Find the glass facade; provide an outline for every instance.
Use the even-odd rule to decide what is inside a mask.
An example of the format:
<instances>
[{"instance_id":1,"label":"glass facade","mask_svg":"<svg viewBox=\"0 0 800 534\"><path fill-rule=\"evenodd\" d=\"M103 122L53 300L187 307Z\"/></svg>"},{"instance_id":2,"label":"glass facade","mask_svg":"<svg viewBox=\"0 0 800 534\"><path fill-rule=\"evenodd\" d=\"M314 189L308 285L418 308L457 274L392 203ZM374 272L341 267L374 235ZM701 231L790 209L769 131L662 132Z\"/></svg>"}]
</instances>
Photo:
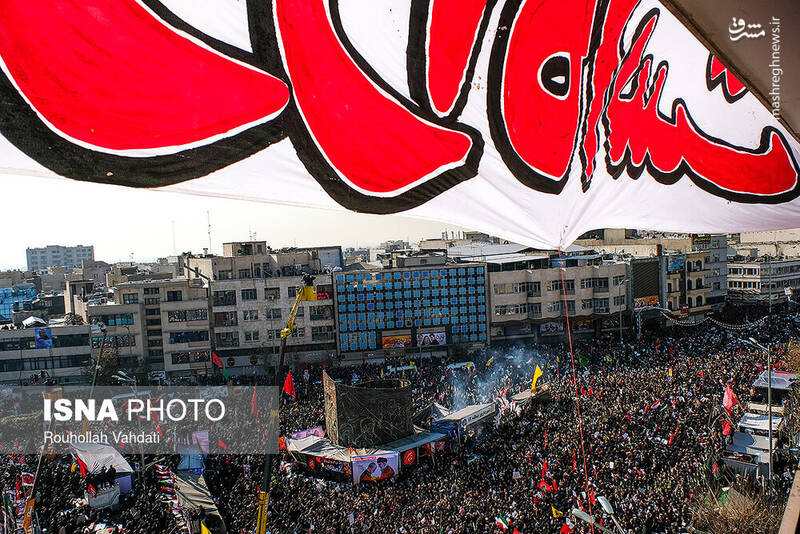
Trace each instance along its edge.
<instances>
[{"instance_id":1,"label":"glass facade","mask_svg":"<svg viewBox=\"0 0 800 534\"><path fill-rule=\"evenodd\" d=\"M337 273L335 277L338 321L338 344L342 352L348 352L399 347L415 347L456 343L483 342L487 341L486 284L486 271L483 265L459 265L455 266L425 267L367 272Z\"/></svg>"},{"instance_id":2,"label":"glass facade","mask_svg":"<svg viewBox=\"0 0 800 534\"><path fill-rule=\"evenodd\" d=\"M11 321L15 303L18 303L18 309L23 310L23 301L33 301L37 296L37 292L35 286L31 285L20 285L20 286L0 288L0 321Z\"/></svg>"}]
</instances>

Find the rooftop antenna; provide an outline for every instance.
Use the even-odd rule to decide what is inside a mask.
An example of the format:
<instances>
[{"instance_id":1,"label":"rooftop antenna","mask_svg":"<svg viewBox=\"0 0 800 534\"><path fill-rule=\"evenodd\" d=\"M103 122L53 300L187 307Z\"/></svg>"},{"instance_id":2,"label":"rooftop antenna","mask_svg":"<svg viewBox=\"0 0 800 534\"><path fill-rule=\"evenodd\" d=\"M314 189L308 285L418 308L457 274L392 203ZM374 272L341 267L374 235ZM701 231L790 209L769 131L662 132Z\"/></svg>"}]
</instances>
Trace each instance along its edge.
<instances>
[{"instance_id":1,"label":"rooftop antenna","mask_svg":"<svg viewBox=\"0 0 800 534\"><path fill-rule=\"evenodd\" d=\"M212 249L211 242L211 229L210 216L210 212L211 211L207 210L207 215L208 231L209 251L213 250Z\"/></svg>"}]
</instances>

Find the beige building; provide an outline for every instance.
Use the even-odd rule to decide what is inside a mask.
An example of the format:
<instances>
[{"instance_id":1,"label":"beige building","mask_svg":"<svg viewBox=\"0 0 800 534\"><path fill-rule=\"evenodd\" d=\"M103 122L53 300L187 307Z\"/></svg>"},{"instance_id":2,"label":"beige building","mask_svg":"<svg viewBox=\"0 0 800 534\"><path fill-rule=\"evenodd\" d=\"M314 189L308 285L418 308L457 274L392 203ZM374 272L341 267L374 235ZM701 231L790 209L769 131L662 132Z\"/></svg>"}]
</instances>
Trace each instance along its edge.
<instances>
[{"instance_id":1,"label":"beige building","mask_svg":"<svg viewBox=\"0 0 800 534\"><path fill-rule=\"evenodd\" d=\"M596 333L604 329L618 327L618 313L628 310L626 263L608 263L593 259L576 260L580 265L564 267L562 285L561 268L549 266L549 257L545 256L548 262L539 268L492 272L492 260L487 260L489 265L492 340L522 338L532 338L545 341L565 333L565 317L569 314L572 329L576 333ZM566 305L563 301L566 292Z\"/></svg>"},{"instance_id":2,"label":"beige building","mask_svg":"<svg viewBox=\"0 0 800 534\"><path fill-rule=\"evenodd\" d=\"M697 252L665 254L663 258L665 273L664 307L682 314L699 318L711 311L712 307L708 299L713 287L708 285L710 256L708 251L695 251Z\"/></svg>"},{"instance_id":3,"label":"beige building","mask_svg":"<svg viewBox=\"0 0 800 534\"><path fill-rule=\"evenodd\" d=\"M733 303L757 303L767 305L776 305L785 303L792 293L800 287L800 259L762 259L755 261L742 261L728 263L728 299Z\"/></svg>"},{"instance_id":4,"label":"beige building","mask_svg":"<svg viewBox=\"0 0 800 534\"><path fill-rule=\"evenodd\" d=\"M632 232L624 229L605 229L600 231L600 237L592 239L577 239L574 244L596 250L601 253L622 254L639 257L657 256L659 248L686 252L691 251L693 247L692 239L689 235L648 237L644 238L631 236Z\"/></svg>"},{"instance_id":5,"label":"beige building","mask_svg":"<svg viewBox=\"0 0 800 534\"><path fill-rule=\"evenodd\" d=\"M37 349L36 328L14 329L0 329L0 383L20 385L30 383L32 374L37 376L36 384L41 384L43 380L52 379L59 383L75 384L84 382L83 369L91 363L90 328L87 324L80 326L48 326L50 343L40 343Z\"/></svg>"}]
</instances>

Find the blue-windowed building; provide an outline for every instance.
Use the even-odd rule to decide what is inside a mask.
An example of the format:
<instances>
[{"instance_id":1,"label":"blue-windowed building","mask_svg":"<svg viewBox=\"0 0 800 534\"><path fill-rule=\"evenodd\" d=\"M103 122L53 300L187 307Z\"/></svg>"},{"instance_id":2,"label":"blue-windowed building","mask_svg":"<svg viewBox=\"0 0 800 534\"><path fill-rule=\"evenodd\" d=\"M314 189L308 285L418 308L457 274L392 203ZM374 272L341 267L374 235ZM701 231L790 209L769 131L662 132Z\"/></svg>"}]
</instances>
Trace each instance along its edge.
<instances>
[{"instance_id":1,"label":"blue-windowed building","mask_svg":"<svg viewBox=\"0 0 800 534\"><path fill-rule=\"evenodd\" d=\"M0 287L0 322L8 322L12 320L12 314L15 308L22 310L25 301L32 301L36 299L37 295L37 291L35 285L20 285L11 287Z\"/></svg>"},{"instance_id":2,"label":"blue-windowed building","mask_svg":"<svg viewBox=\"0 0 800 534\"><path fill-rule=\"evenodd\" d=\"M334 281L337 316L337 346L341 353L403 349L410 353L436 349L459 343L474 344L486 344L490 341L487 314L486 266L480 262L452 265L443 265L335 273Z\"/></svg>"}]
</instances>

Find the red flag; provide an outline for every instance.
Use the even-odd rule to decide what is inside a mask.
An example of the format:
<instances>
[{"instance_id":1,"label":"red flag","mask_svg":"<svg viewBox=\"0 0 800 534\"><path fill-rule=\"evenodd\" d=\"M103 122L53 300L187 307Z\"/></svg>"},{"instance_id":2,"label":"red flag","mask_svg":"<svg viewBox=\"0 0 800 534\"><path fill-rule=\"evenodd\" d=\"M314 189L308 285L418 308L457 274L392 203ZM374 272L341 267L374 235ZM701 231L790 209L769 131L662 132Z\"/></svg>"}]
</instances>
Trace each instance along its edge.
<instances>
[{"instance_id":1,"label":"red flag","mask_svg":"<svg viewBox=\"0 0 800 534\"><path fill-rule=\"evenodd\" d=\"M285 382L283 386L283 391L292 397L293 401L296 401L296 394L291 374L290 371L287 375Z\"/></svg>"},{"instance_id":2,"label":"red flag","mask_svg":"<svg viewBox=\"0 0 800 534\"><path fill-rule=\"evenodd\" d=\"M738 403L738 398L731 388L730 384L726 384L726 387L723 398L723 406L730 416L731 409Z\"/></svg>"},{"instance_id":3,"label":"red flag","mask_svg":"<svg viewBox=\"0 0 800 534\"><path fill-rule=\"evenodd\" d=\"M576 452L577 451L573 450L572 457L573 468L573 472L576 471L577 471Z\"/></svg>"},{"instance_id":4,"label":"red flag","mask_svg":"<svg viewBox=\"0 0 800 534\"><path fill-rule=\"evenodd\" d=\"M20 482L18 474L16 477L16 498L19 502L22 498L20 487Z\"/></svg>"},{"instance_id":5,"label":"red flag","mask_svg":"<svg viewBox=\"0 0 800 534\"><path fill-rule=\"evenodd\" d=\"M670 434L670 438L668 443L670 446L673 442L674 438L674 432L671 432Z\"/></svg>"},{"instance_id":6,"label":"red flag","mask_svg":"<svg viewBox=\"0 0 800 534\"><path fill-rule=\"evenodd\" d=\"M95 487L91 484L89 484L87 488L87 491L90 495L95 496L97 495L97 491Z\"/></svg>"},{"instance_id":7,"label":"red flag","mask_svg":"<svg viewBox=\"0 0 800 534\"><path fill-rule=\"evenodd\" d=\"M219 447L223 449L223 450L227 450L228 447L227 446L222 440L223 439L218 439L218 443Z\"/></svg>"},{"instance_id":8,"label":"red flag","mask_svg":"<svg viewBox=\"0 0 800 534\"><path fill-rule=\"evenodd\" d=\"M553 491L557 491L557 486L556 482L554 478L551 479Z\"/></svg>"},{"instance_id":9,"label":"red flag","mask_svg":"<svg viewBox=\"0 0 800 534\"><path fill-rule=\"evenodd\" d=\"M285 442L285 438L284 436L280 436L279 439L279 450L284 450L286 447Z\"/></svg>"},{"instance_id":10,"label":"red flag","mask_svg":"<svg viewBox=\"0 0 800 534\"><path fill-rule=\"evenodd\" d=\"M548 484L547 483L543 478L538 484L537 486L541 489L548 492L553 492L554 490L552 486Z\"/></svg>"},{"instance_id":11,"label":"red flag","mask_svg":"<svg viewBox=\"0 0 800 534\"><path fill-rule=\"evenodd\" d=\"M252 414L257 416L259 412L258 410L257 401L257 389L254 385L253 390L253 392L251 400L251 405L250 409Z\"/></svg>"},{"instance_id":12,"label":"red flag","mask_svg":"<svg viewBox=\"0 0 800 534\"><path fill-rule=\"evenodd\" d=\"M544 479L548 471L546 459L545 461L544 459L543 464L542 475L542 479Z\"/></svg>"},{"instance_id":13,"label":"red flag","mask_svg":"<svg viewBox=\"0 0 800 534\"><path fill-rule=\"evenodd\" d=\"M596 503L596 499L594 490L593 487L590 491L588 500L590 505L594 505Z\"/></svg>"},{"instance_id":14,"label":"red flag","mask_svg":"<svg viewBox=\"0 0 800 534\"><path fill-rule=\"evenodd\" d=\"M732 423L723 420L722 425L722 429L723 435L729 435L731 431L732 427Z\"/></svg>"},{"instance_id":15,"label":"red flag","mask_svg":"<svg viewBox=\"0 0 800 534\"><path fill-rule=\"evenodd\" d=\"M86 465L80 458L76 456L76 461L80 470L80 473L82 477L86 477L87 475L87 469Z\"/></svg>"},{"instance_id":16,"label":"red flag","mask_svg":"<svg viewBox=\"0 0 800 534\"><path fill-rule=\"evenodd\" d=\"M701 370L699 371L699 375L702 379L704 377L704 373L703 370Z\"/></svg>"},{"instance_id":17,"label":"red flag","mask_svg":"<svg viewBox=\"0 0 800 534\"><path fill-rule=\"evenodd\" d=\"M560 533L561 534L570 534L574 531L573 530L567 523L564 523L561 528Z\"/></svg>"},{"instance_id":18,"label":"red flag","mask_svg":"<svg viewBox=\"0 0 800 534\"><path fill-rule=\"evenodd\" d=\"M224 365L222 361L219 357L215 352L212 352L212 363L217 366L224 369Z\"/></svg>"}]
</instances>

